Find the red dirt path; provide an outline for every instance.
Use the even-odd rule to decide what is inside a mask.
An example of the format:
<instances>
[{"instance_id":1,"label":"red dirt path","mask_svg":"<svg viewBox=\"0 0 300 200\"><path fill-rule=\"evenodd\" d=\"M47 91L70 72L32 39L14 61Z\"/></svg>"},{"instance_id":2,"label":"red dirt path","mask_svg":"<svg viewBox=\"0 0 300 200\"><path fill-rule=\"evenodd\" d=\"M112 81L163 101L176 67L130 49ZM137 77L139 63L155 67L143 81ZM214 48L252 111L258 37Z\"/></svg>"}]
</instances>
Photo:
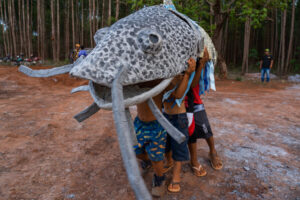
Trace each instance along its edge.
<instances>
[{"instance_id":1,"label":"red dirt path","mask_svg":"<svg viewBox=\"0 0 300 200\"><path fill-rule=\"evenodd\" d=\"M35 199L48 200L71 199L134 199L133 193L128 183L121 158L111 111L101 111L79 125L72 117L93 102L88 92L69 94L72 88L86 83L86 81L71 79L66 75L62 75L51 78L30 78L18 72L17 68L0 66L0 199L6 200ZM214 171L207 160L208 148L204 141L198 141L198 147L199 160L208 171L208 175L203 178L194 177L187 163L183 168L182 190L181 194L168 194L163 199L296 199L300 200L300 85L275 82L265 85L252 81L237 82L228 80L216 82L218 92L211 92L204 100L207 111L215 136L216 147L224 162L224 168L220 171ZM144 175L149 188L151 183L151 172ZM132 108L132 114L137 112Z\"/></svg>"}]
</instances>

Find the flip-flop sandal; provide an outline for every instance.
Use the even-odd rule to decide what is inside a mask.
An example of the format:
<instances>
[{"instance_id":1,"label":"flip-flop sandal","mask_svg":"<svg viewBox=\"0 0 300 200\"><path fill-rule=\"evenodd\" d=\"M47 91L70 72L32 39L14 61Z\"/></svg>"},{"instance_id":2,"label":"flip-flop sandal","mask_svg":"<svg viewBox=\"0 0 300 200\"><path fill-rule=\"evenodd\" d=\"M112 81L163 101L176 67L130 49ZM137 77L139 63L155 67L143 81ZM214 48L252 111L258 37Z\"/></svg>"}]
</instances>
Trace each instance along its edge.
<instances>
[{"instance_id":1,"label":"flip-flop sandal","mask_svg":"<svg viewBox=\"0 0 300 200\"><path fill-rule=\"evenodd\" d=\"M223 164L220 158L217 154L218 153L211 154L210 152L209 154L210 162L213 169L217 170L221 170L223 168ZM213 162L213 159L216 163L220 163L220 167L216 167Z\"/></svg>"},{"instance_id":2,"label":"flip-flop sandal","mask_svg":"<svg viewBox=\"0 0 300 200\"><path fill-rule=\"evenodd\" d=\"M180 186L180 182L173 182L173 181L169 184L168 189L168 191L172 193L176 193L180 192L181 188ZM179 187L176 189L174 189L174 185L178 185Z\"/></svg>"},{"instance_id":3,"label":"flip-flop sandal","mask_svg":"<svg viewBox=\"0 0 300 200\"><path fill-rule=\"evenodd\" d=\"M201 164L200 163L199 167L196 167L191 165L194 175L198 177L202 177L207 175L207 173L205 169L203 168Z\"/></svg>"},{"instance_id":4,"label":"flip-flop sandal","mask_svg":"<svg viewBox=\"0 0 300 200\"><path fill-rule=\"evenodd\" d=\"M169 166L164 166L163 171L164 174L171 170L173 168L174 164L173 163Z\"/></svg>"}]
</instances>

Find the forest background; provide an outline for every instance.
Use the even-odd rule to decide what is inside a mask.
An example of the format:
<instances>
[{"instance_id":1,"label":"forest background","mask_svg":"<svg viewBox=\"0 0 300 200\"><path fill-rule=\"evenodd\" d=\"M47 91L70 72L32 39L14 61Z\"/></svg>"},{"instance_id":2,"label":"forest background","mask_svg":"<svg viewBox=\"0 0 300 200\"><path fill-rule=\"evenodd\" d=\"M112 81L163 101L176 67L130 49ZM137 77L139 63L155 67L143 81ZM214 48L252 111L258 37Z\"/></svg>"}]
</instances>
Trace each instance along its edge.
<instances>
[{"instance_id":1,"label":"forest background","mask_svg":"<svg viewBox=\"0 0 300 200\"><path fill-rule=\"evenodd\" d=\"M173 1L177 9L199 23L212 38L218 53L217 71L221 77L227 77L228 71L238 71L243 74L254 71L258 71L259 61L264 52L264 49L269 48L274 58L274 66L276 74L283 76L292 73L300 73L300 4L298 0L174 0ZM77 42L88 48L93 48L95 44L93 38L94 33L100 28L105 27L145 6L161 4L164 0L0 0L0 58L9 55L16 56L22 53L27 57L33 54L45 60L52 60L56 62L68 60L71 51Z\"/></svg>"}]
</instances>

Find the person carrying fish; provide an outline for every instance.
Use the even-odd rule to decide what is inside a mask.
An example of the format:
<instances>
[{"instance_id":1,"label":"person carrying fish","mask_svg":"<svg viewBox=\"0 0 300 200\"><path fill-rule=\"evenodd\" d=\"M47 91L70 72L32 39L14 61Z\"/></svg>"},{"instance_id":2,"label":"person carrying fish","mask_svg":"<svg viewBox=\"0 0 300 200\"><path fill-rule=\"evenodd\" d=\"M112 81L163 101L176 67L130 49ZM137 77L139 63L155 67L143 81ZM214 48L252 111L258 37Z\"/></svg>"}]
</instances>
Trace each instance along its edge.
<instances>
[{"instance_id":1,"label":"person carrying fish","mask_svg":"<svg viewBox=\"0 0 300 200\"><path fill-rule=\"evenodd\" d=\"M149 107L146 101L137 105L137 116L134 121L134 126L136 134L137 141L137 145L134 146L135 153L138 159L140 159L142 168L145 170L153 166L154 172L152 188L151 194L156 197L164 196L165 190L165 176L163 173L163 163L165 151L166 138L167 134L164 129L156 119ZM162 99L163 93L162 93L152 98L156 105L161 111L162 108ZM153 84L157 84L154 81Z\"/></svg>"},{"instance_id":2,"label":"person carrying fish","mask_svg":"<svg viewBox=\"0 0 300 200\"><path fill-rule=\"evenodd\" d=\"M205 65L209 60L209 54L206 47L203 56L197 63L196 74L190 89L186 97L185 102L186 108L188 111L188 115L191 113L189 120L191 122L189 128L189 135L190 135L188 144L190 152L191 160L191 166L194 173L197 177L205 176L207 173L200 163L199 165L197 155L197 139L200 138L205 139L208 145L210 150L209 154L209 158L212 166L216 171L222 169L223 165L221 160L217 153L215 148L213 135L205 110L204 105L199 94L200 87L199 83L201 72Z\"/></svg>"},{"instance_id":3,"label":"person carrying fish","mask_svg":"<svg viewBox=\"0 0 300 200\"><path fill-rule=\"evenodd\" d=\"M180 102L180 104L175 103L176 99L180 99L185 96L185 91L187 90L191 74L195 71L196 62L192 57L188 61L188 68L183 75L179 75L174 78L170 85L167 89L173 89L170 94L164 102L164 113L165 117L169 120L172 125L174 126L185 135L186 139L183 143L179 144L171 137L168 134L167 138L166 151L170 160L171 155L174 162L174 166L172 176L172 180L168 187L168 192L178 192L181 190L180 185L181 178L180 177L182 162L189 160L189 152L187 144L189 135L188 130L188 121L184 101Z\"/></svg>"}]
</instances>

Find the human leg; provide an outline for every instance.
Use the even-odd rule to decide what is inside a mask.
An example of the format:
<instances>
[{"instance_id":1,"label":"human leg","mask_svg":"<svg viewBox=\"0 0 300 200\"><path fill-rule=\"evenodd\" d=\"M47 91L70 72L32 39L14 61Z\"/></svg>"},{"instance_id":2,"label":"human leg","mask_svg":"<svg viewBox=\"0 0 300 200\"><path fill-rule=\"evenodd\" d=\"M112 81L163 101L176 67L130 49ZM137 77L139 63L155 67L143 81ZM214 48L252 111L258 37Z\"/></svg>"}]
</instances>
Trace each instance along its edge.
<instances>
[{"instance_id":1,"label":"human leg","mask_svg":"<svg viewBox=\"0 0 300 200\"><path fill-rule=\"evenodd\" d=\"M270 69L266 69L267 82L271 81L270 80Z\"/></svg>"},{"instance_id":2,"label":"human leg","mask_svg":"<svg viewBox=\"0 0 300 200\"><path fill-rule=\"evenodd\" d=\"M163 172L164 167L163 165L163 161L152 161L153 168L154 170L154 174L152 182L152 192L151 190L152 195L156 197L160 197L164 195L166 190L165 187L165 176Z\"/></svg>"},{"instance_id":3,"label":"human leg","mask_svg":"<svg viewBox=\"0 0 300 200\"><path fill-rule=\"evenodd\" d=\"M140 161L141 159L141 163L140 163L143 170L145 170L144 172L148 171L146 170L150 168L151 168L152 164L151 161L148 156L146 152L141 153L143 154L137 154L136 156Z\"/></svg>"},{"instance_id":4,"label":"human leg","mask_svg":"<svg viewBox=\"0 0 300 200\"><path fill-rule=\"evenodd\" d=\"M148 137L146 132L145 129L147 129L147 125L137 117L136 117L134 121L134 126L138 143L138 144L134 146L135 153L137 158L142 161L140 163L143 170L146 170L150 168L151 166L151 162L146 152L145 151L145 147L147 143L148 142L146 138Z\"/></svg>"},{"instance_id":5,"label":"human leg","mask_svg":"<svg viewBox=\"0 0 300 200\"><path fill-rule=\"evenodd\" d=\"M265 69L261 69L261 81L264 82L265 73Z\"/></svg>"},{"instance_id":6,"label":"human leg","mask_svg":"<svg viewBox=\"0 0 300 200\"><path fill-rule=\"evenodd\" d=\"M201 177L206 175L207 173L206 171L198 161L197 154L197 143L195 142L193 143L189 142L188 145L190 154L191 166L193 171L196 176Z\"/></svg>"},{"instance_id":7,"label":"human leg","mask_svg":"<svg viewBox=\"0 0 300 200\"><path fill-rule=\"evenodd\" d=\"M171 192L179 192L180 190L180 184L181 178L180 180L181 166L183 161L185 161L189 160L189 152L187 144L188 138L189 137L188 132L188 122L186 114L184 113L185 114L171 115L166 115L167 119L180 131L186 136L186 140L182 143L178 144L174 139L170 138L170 145L172 152L172 157L174 164L173 170L172 174L173 174L171 183L169 184L168 189Z\"/></svg>"},{"instance_id":8,"label":"human leg","mask_svg":"<svg viewBox=\"0 0 300 200\"><path fill-rule=\"evenodd\" d=\"M222 161L218 155L216 149L215 150L214 140L213 136L207 139L206 140L210 149L209 156L210 161L213 169L218 170L219 170L223 168L223 165Z\"/></svg>"},{"instance_id":9,"label":"human leg","mask_svg":"<svg viewBox=\"0 0 300 200\"><path fill-rule=\"evenodd\" d=\"M150 160L151 160L154 171L154 174L152 184L152 192L151 190L152 195L156 197L160 197L163 196L166 190L165 187L165 177L163 173L164 168L163 163L165 151L167 133L161 126L158 122L153 124L152 124L147 131L149 134L148 139L149 137L149 142L145 147L145 149L147 153Z\"/></svg>"},{"instance_id":10,"label":"human leg","mask_svg":"<svg viewBox=\"0 0 300 200\"><path fill-rule=\"evenodd\" d=\"M223 165L221 159L218 157L217 152L215 148L213 133L205 110L204 110L194 113L195 123L195 130L193 135L189 137L191 138L188 140L191 142L196 142L197 138L201 138L205 139L209 147L209 151L210 151L209 155L212 165L213 168L218 170L222 168Z\"/></svg>"},{"instance_id":11,"label":"human leg","mask_svg":"<svg viewBox=\"0 0 300 200\"><path fill-rule=\"evenodd\" d=\"M213 153L211 154L216 153L217 153L215 148L214 139L212 135L211 137L207 138L206 141L209 147L210 153Z\"/></svg>"},{"instance_id":12,"label":"human leg","mask_svg":"<svg viewBox=\"0 0 300 200\"><path fill-rule=\"evenodd\" d=\"M165 156L166 160L166 163L163 170L163 173L167 173L171 168L172 170L173 165L174 167L174 162L172 158L172 153L173 152L170 151L166 152Z\"/></svg>"},{"instance_id":13,"label":"human leg","mask_svg":"<svg viewBox=\"0 0 300 200\"><path fill-rule=\"evenodd\" d=\"M172 176L172 180L168 187L168 191L171 192L175 192L173 193L180 192L181 188L180 185L181 177L180 177L182 162L180 161L176 161L175 160L174 165Z\"/></svg>"}]
</instances>

